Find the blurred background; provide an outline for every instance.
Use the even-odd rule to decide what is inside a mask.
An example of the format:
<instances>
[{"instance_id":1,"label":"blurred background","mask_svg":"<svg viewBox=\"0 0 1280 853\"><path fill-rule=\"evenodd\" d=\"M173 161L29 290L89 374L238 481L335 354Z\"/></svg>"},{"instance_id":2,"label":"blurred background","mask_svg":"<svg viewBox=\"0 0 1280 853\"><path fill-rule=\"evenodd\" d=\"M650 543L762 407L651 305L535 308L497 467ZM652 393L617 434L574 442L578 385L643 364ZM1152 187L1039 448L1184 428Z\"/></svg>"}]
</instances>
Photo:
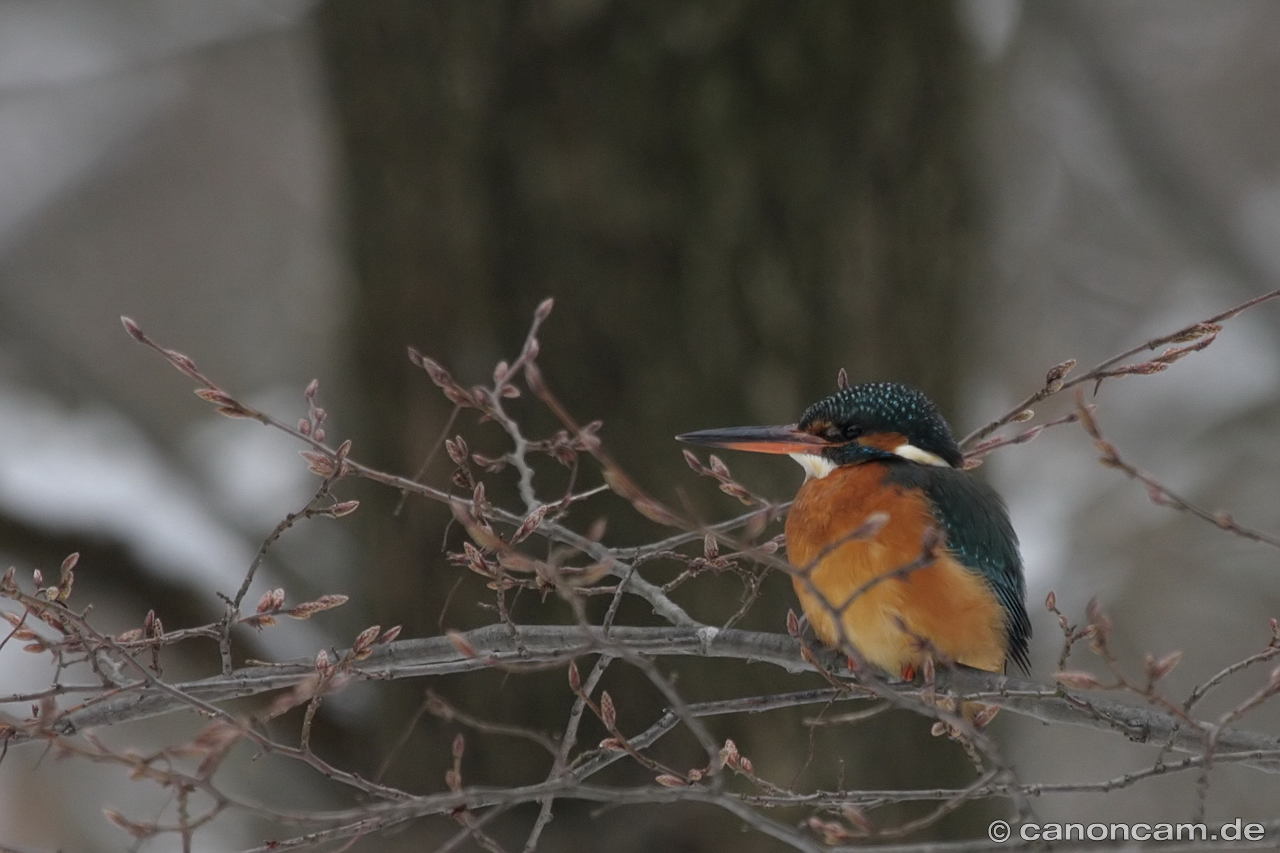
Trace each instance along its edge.
<instances>
[{"instance_id":1,"label":"blurred background","mask_svg":"<svg viewBox=\"0 0 1280 853\"><path fill-rule=\"evenodd\" d=\"M69 551L82 552L75 598L108 630L135 628L153 607L169 629L216 620L265 535L316 487L290 443L251 423L217 418L181 376L123 334L123 313L238 394L287 420L304 414L303 387L318 377L332 437L353 439L357 458L407 475L417 470L449 413L404 346L434 355L466 383L486 381L496 360L516 354L536 303L552 294L557 307L542 332L544 374L579 419L603 418L605 444L651 493L711 520L738 510L688 471L671 436L697 427L791 421L847 368L852 381L899 379L927 390L964 434L1039 387L1046 368L1071 357L1086 365L1277 286L1280 251L1280 6L1262 0L1191 3L982 0L936 3L289 0L2 0L0 21L0 558L50 574ZM1280 601L1276 553L1149 503L1142 488L1100 467L1084 433L1067 426L995 455L979 470L1008 497L1028 566L1036 680L1056 670L1058 630L1039 605L1050 588L1073 618L1096 595L1113 615L1119 650L1139 673L1142 653L1185 652L1169 688L1178 693L1266 644ZM1129 459L1204 506L1280 531L1280 307L1268 305L1231 322L1214 346L1159 375L1113 381L1097 397L1102 424ZM446 514L415 501L395 515L398 496L346 483L338 491L365 503L350 521L312 520L283 537L248 598L282 585L294 602L340 591L353 601L322 618L237 637L241 657L287 658L346 643L366 624L404 624L408 637L485 624L484 590L445 564ZM972 778L965 755L910 715L811 734L798 714L715 722L770 779L804 786L943 787ZM105 805L142 819L159 815L167 800L109 767L47 760L26 748L0 762L0 844L92 851L126 849L130 840L101 817ZM372 777L431 687L472 713L556 731L570 704L562 673L360 687L325 705L318 736L331 761ZM586 849L704 851L780 849L706 807L595 811L565 803L544 836L544 850ZM1153 764L1156 752L1081 730L1042 727L1005 713L992 727L1026 781L1095 781ZM1049 798L1034 804L1043 820L1188 820L1198 797L1191 778L1168 778L1110 794ZM223 772L236 793L302 809L348 802L311 772L246 757ZM441 790L455 725L425 717L385 769L386 780L416 792ZM672 667L692 699L794 688L802 679L696 662ZM1206 801L1210 818L1271 818L1280 808L1280 787L1215 769ZM466 782L536 781L547 769L522 744L471 737ZM662 710L661 698L620 671L610 681L624 729L640 731ZM728 577L687 588L687 608L709 623L735 612L742 589ZM48 685L46 661L7 646L0 655L1 693ZM180 739L200 721L174 718L109 733L115 744L143 750ZM752 488L783 500L801 479L794 466L729 460ZM741 626L779 632L792 599L787 579L773 577ZM282 830L231 814L211 826L203 849L235 849ZM984 802L962 809L923 837L972 836L1005 806ZM426 821L356 850L422 849L451 828ZM614 502L607 542L629 545L654 534ZM217 650L196 647L166 672L207 674ZM1203 706L1216 714L1258 687L1258 673ZM518 850L534 811L495 831ZM565 614L525 600L516 617L549 620ZM517 410L537 433L553 423L528 405ZM500 451L499 435L478 431L474 449ZM1263 709L1246 722L1273 731L1280 716Z\"/></svg>"}]
</instances>

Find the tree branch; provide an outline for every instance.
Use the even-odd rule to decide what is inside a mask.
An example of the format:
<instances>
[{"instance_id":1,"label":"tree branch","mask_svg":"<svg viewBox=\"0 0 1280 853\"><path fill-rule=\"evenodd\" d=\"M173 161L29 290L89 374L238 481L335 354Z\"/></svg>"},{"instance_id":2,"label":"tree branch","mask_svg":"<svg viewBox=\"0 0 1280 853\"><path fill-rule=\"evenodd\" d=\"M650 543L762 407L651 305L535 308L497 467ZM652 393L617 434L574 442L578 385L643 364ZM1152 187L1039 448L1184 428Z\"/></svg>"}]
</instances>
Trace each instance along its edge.
<instances>
[{"instance_id":1,"label":"tree branch","mask_svg":"<svg viewBox=\"0 0 1280 853\"><path fill-rule=\"evenodd\" d=\"M398 680L500 667L516 671L562 665L579 656L607 652L580 626L517 625L519 643L503 625L492 625L447 637L400 640L376 647L353 671L353 675L376 680ZM980 700L1033 719L1121 733L1134 742L1162 744L1182 753L1201 754L1206 747L1200 735L1166 712L1097 695L1050 687L1007 676L960 667L937 672L934 688L940 694ZM91 728L164 715L191 707L183 697L207 704L292 688L315 674L313 661L239 668L232 673L179 684L166 693L141 681L61 713L48 728L65 736ZM609 641L645 658L693 656L770 664L794 673L821 671L801 658L801 643L786 635L729 629L662 627L615 627L608 632ZM1238 729L1221 729L1214 749L1237 755L1237 763L1270 773L1280 773L1280 738ZM820 661L826 670L848 678L847 668L837 654ZM919 696L926 688L904 683L887 685L903 695ZM33 733L17 732L10 741L14 743L33 740ZM857 681L848 682L857 692Z\"/></svg>"}]
</instances>

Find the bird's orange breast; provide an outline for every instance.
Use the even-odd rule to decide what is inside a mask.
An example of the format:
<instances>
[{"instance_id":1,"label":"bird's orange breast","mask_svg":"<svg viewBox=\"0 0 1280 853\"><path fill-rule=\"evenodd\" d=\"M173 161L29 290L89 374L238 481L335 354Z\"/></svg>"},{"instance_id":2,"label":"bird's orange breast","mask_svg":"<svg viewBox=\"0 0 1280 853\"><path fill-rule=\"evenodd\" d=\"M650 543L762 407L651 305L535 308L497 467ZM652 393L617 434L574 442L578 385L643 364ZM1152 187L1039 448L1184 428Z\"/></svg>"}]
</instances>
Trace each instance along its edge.
<instances>
[{"instance_id":1,"label":"bird's orange breast","mask_svg":"<svg viewBox=\"0 0 1280 853\"><path fill-rule=\"evenodd\" d=\"M792 581L806 615L821 641L837 648L847 639L867 661L893 674L921 665L930 652L934 657L990 671L1003 671L1007 647L1005 616L997 598L985 580L943 548L931 563L896 577L893 572L920 559L926 531L935 525L927 499L886 481L884 465L872 463L838 467L826 476L805 481L786 521L788 560L797 571ZM887 523L867 539L842 541L874 513L886 513Z\"/></svg>"}]
</instances>

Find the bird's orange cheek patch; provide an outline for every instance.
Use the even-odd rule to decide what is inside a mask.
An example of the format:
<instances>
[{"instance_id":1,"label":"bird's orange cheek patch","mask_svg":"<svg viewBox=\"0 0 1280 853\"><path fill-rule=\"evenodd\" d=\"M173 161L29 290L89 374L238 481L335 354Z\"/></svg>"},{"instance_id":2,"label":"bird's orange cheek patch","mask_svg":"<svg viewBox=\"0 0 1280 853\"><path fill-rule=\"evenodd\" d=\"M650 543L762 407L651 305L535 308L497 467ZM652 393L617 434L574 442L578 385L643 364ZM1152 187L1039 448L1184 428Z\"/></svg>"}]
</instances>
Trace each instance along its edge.
<instances>
[{"instance_id":1,"label":"bird's orange cheek patch","mask_svg":"<svg viewBox=\"0 0 1280 853\"><path fill-rule=\"evenodd\" d=\"M904 435L894 432L884 432L871 434L859 440L860 444L877 449L892 452L908 442Z\"/></svg>"}]
</instances>

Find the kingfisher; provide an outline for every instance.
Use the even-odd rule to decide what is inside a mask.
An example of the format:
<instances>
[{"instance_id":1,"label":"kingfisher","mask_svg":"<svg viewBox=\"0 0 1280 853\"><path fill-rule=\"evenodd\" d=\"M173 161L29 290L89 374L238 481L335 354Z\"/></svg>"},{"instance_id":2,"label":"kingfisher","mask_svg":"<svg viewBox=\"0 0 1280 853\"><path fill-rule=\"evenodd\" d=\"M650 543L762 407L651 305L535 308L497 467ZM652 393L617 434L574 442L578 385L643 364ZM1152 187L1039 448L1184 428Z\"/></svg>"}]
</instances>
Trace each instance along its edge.
<instances>
[{"instance_id":1,"label":"kingfisher","mask_svg":"<svg viewBox=\"0 0 1280 853\"><path fill-rule=\"evenodd\" d=\"M1017 538L1004 503L996 491L964 470L962 453L947 422L925 394L899 383L881 382L847 386L808 407L795 425L709 429L677 436L680 441L714 447L790 455L806 472L784 526L794 589L816 636L829 647L841 648L847 640L863 660L891 674L911 680L928 659L1002 673L1010 660L1026 672L1031 627L1025 606L1025 582Z\"/></svg>"}]
</instances>

